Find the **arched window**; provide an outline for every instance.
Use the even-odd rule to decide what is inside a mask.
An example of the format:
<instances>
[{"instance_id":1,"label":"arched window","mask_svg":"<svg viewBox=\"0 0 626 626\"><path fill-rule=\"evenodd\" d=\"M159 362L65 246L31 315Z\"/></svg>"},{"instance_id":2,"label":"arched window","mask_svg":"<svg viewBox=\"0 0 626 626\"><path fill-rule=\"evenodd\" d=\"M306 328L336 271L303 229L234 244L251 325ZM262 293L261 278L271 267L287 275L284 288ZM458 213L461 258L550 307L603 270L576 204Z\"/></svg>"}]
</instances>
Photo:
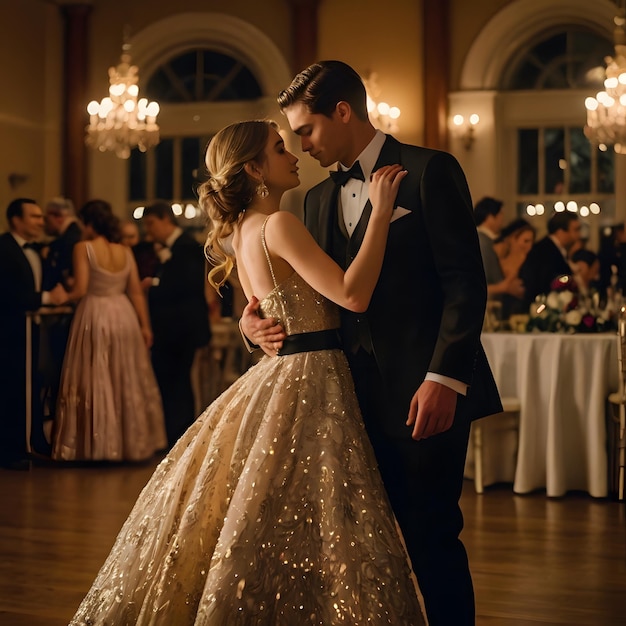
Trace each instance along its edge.
<instances>
[{"instance_id":1,"label":"arched window","mask_svg":"<svg viewBox=\"0 0 626 626\"><path fill-rule=\"evenodd\" d=\"M193 221L195 216L196 186L206 178L204 155L207 144L217 128L210 113L213 107L228 103L232 104L249 102L254 110L254 102L263 96L261 86L250 69L237 58L209 48L195 48L168 59L153 71L146 84L146 97L161 103L161 142L152 150L144 153L136 149L132 151L129 163L129 206L140 207L154 199L169 200L189 220ZM164 125L162 121L166 117L180 121ZM140 217L140 209L134 216Z\"/></svg>"},{"instance_id":2,"label":"arched window","mask_svg":"<svg viewBox=\"0 0 626 626\"><path fill-rule=\"evenodd\" d=\"M604 57L613 53L612 45L605 39L592 32L577 26L571 26L557 31L551 30L541 34L531 40L527 44L510 63L501 77L500 89L504 91L534 89L540 90L551 89L570 89L585 88L602 85L603 77L602 67Z\"/></svg>"},{"instance_id":3,"label":"arched window","mask_svg":"<svg viewBox=\"0 0 626 626\"><path fill-rule=\"evenodd\" d=\"M583 124L564 121L564 117L545 115L544 120L536 119L518 120L515 125L517 162L516 183L514 192L518 215L531 216L553 210L577 210L584 217L599 210L602 205L606 208L614 193L614 153L593 148L583 133ZM604 57L612 53L613 49L610 41L580 26L567 26L541 33L528 42L510 62L501 77L499 86L505 100L512 104L516 92L532 101L534 91L536 99L542 103L549 100L551 91L565 103L568 97L565 92L570 89L582 113L582 96L578 96L578 90L600 90L604 76Z\"/></svg>"}]
</instances>

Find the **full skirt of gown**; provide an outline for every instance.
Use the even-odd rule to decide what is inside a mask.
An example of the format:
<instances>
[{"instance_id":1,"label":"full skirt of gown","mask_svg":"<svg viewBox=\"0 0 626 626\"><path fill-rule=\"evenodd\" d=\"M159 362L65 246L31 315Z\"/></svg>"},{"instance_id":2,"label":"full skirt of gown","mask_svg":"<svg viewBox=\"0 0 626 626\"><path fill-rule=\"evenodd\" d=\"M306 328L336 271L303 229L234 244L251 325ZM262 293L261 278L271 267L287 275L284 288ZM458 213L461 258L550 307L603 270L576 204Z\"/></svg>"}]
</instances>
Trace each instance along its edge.
<instances>
[{"instance_id":1,"label":"full skirt of gown","mask_svg":"<svg viewBox=\"0 0 626 626\"><path fill-rule=\"evenodd\" d=\"M58 460L81 460L138 461L150 458L157 451L167 447L167 443L161 399L149 356L133 306L125 293L98 295L88 293L79 302L73 319L64 361L54 427L52 458Z\"/></svg>"},{"instance_id":2,"label":"full skirt of gown","mask_svg":"<svg viewBox=\"0 0 626 626\"><path fill-rule=\"evenodd\" d=\"M410 567L360 415L345 355L339 350L324 350L262 359L208 407L163 460L140 495L99 574L70 624L74 625L229 626L370 625L418 626L424 623Z\"/></svg>"}]
</instances>

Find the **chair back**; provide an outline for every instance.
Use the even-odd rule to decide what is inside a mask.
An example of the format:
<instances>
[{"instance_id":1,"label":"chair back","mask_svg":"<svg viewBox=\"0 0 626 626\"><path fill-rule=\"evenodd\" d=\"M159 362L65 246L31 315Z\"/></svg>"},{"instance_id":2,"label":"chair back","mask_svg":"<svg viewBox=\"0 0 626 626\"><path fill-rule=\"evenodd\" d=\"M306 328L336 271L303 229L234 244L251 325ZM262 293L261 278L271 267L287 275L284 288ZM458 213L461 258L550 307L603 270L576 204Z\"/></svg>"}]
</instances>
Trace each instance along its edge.
<instances>
[{"instance_id":1,"label":"chair back","mask_svg":"<svg viewBox=\"0 0 626 626\"><path fill-rule=\"evenodd\" d=\"M626 404L626 306L622 306L619 312L618 319L618 331L617 336L618 344L618 348L617 352L618 356L618 391L621 404Z\"/></svg>"}]
</instances>

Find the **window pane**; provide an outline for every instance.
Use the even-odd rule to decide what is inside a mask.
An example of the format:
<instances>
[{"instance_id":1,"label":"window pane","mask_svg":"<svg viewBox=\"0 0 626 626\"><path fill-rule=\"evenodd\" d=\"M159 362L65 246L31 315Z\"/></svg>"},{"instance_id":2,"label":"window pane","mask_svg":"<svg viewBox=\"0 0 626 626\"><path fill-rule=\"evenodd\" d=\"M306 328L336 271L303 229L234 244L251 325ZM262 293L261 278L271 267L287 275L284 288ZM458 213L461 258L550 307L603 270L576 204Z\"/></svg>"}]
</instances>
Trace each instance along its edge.
<instances>
[{"instance_id":1,"label":"window pane","mask_svg":"<svg viewBox=\"0 0 626 626\"><path fill-rule=\"evenodd\" d=\"M545 183L545 192L551 194L555 193L558 194L567 191L563 188L564 146L564 140L565 134L563 128L549 128L544 131Z\"/></svg>"},{"instance_id":2,"label":"window pane","mask_svg":"<svg viewBox=\"0 0 626 626\"><path fill-rule=\"evenodd\" d=\"M581 128L570 128L570 153L568 161L568 165L570 170L570 178L569 191L572 193L588 193L591 189L591 147Z\"/></svg>"},{"instance_id":3,"label":"window pane","mask_svg":"<svg viewBox=\"0 0 626 626\"><path fill-rule=\"evenodd\" d=\"M196 197L196 193L197 177L202 157L200 153L200 139L196 137L187 137L182 139L182 160L181 183L181 191L182 199L187 199Z\"/></svg>"},{"instance_id":4,"label":"window pane","mask_svg":"<svg viewBox=\"0 0 626 626\"><path fill-rule=\"evenodd\" d=\"M597 151L597 192L613 193L615 189L614 186L614 162L615 154L613 150L610 149L606 151Z\"/></svg>"},{"instance_id":5,"label":"window pane","mask_svg":"<svg viewBox=\"0 0 626 626\"><path fill-rule=\"evenodd\" d=\"M538 167L537 163L538 147L538 129L518 129L518 194L534 194L538 193Z\"/></svg>"},{"instance_id":6,"label":"window pane","mask_svg":"<svg viewBox=\"0 0 626 626\"><path fill-rule=\"evenodd\" d=\"M129 163L129 199L133 201L146 199L146 154L135 147L131 152Z\"/></svg>"},{"instance_id":7,"label":"window pane","mask_svg":"<svg viewBox=\"0 0 626 626\"><path fill-rule=\"evenodd\" d=\"M160 199L169 200L173 199L173 139L162 139L155 149L156 172L155 197Z\"/></svg>"}]
</instances>

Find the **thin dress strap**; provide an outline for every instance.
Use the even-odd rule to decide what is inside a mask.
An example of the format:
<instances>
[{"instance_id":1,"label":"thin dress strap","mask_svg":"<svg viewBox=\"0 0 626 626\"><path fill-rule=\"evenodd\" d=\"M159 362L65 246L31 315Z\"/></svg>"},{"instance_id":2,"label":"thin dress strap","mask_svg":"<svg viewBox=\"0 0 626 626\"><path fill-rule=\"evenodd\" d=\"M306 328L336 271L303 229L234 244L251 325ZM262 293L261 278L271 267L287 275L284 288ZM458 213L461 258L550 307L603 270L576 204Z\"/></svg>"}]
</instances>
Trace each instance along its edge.
<instances>
[{"instance_id":1,"label":"thin dress strap","mask_svg":"<svg viewBox=\"0 0 626 626\"><path fill-rule=\"evenodd\" d=\"M261 228L261 239L263 247L269 267L271 274L273 282L275 288L278 286L277 283L272 265L267 247L265 237L265 227L270 215L268 215L264 221Z\"/></svg>"}]
</instances>

